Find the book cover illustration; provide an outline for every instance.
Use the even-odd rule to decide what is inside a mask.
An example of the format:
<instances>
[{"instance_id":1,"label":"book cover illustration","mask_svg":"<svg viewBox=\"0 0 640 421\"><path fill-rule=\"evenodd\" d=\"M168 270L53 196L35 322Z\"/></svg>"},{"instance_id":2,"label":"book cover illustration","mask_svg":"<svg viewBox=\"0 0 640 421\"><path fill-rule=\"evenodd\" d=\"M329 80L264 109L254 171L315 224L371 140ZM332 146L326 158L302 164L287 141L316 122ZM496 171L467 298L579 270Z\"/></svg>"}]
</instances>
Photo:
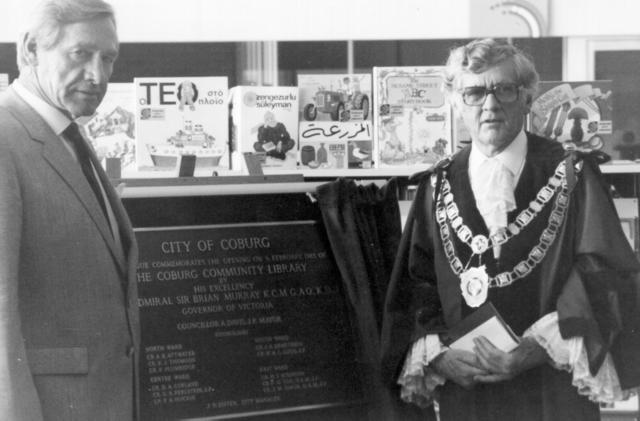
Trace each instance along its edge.
<instances>
[{"instance_id":1,"label":"book cover illustration","mask_svg":"<svg viewBox=\"0 0 640 421\"><path fill-rule=\"evenodd\" d=\"M134 83L110 83L104 98L93 116L78 119L81 130L92 145L97 156L102 161L108 158L119 158L121 171L125 173L135 170L135 127L134 104Z\"/></svg>"},{"instance_id":2,"label":"book cover illustration","mask_svg":"<svg viewBox=\"0 0 640 421\"><path fill-rule=\"evenodd\" d=\"M443 89L442 67L434 66L422 66L416 67L403 66L399 67L373 67L374 89L374 133L375 154L378 158L378 167L416 167L416 170L424 169L452 153L452 111L444 96Z\"/></svg>"},{"instance_id":3,"label":"book cover illustration","mask_svg":"<svg viewBox=\"0 0 640 421\"><path fill-rule=\"evenodd\" d=\"M299 132L300 154L299 163L304 168L334 168L338 169L357 168L371 168L373 161L373 138L371 80L371 74L298 74L299 100Z\"/></svg>"},{"instance_id":4,"label":"book cover illustration","mask_svg":"<svg viewBox=\"0 0 640 421\"><path fill-rule=\"evenodd\" d=\"M231 91L232 140L233 158L233 168L241 168L243 173L249 172L243 158L245 154L249 154L257 158L265 174L297 169L298 142L298 87L235 86Z\"/></svg>"},{"instance_id":5,"label":"book cover illustration","mask_svg":"<svg viewBox=\"0 0 640 421\"><path fill-rule=\"evenodd\" d=\"M611 81L585 81L579 82L543 81L539 84L538 94L533 99L530 116L531 132L581 149L597 150L607 153L614 159L620 159L620 152L615 149L612 138L613 130L612 119L613 113Z\"/></svg>"},{"instance_id":6,"label":"book cover illustration","mask_svg":"<svg viewBox=\"0 0 640 421\"><path fill-rule=\"evenodd\" d=\"M150 78L135 78L136 132L136 159L139 170L175 170L180 155L196 155L196 169L229 170L228 123L228 107L226 101L228 94L228 86L227 77L213 77L172 78L168 77Z\"/></svg>"}]
</instances>

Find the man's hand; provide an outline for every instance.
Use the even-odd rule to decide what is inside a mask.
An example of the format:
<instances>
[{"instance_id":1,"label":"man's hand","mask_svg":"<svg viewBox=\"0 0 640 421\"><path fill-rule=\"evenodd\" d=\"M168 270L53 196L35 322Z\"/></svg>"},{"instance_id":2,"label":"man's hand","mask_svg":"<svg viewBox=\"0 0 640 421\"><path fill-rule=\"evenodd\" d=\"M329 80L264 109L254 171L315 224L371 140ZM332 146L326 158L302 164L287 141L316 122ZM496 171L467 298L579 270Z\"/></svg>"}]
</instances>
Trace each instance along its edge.
<instances>
[{"instance_id":1,"label":"man's hand","mask_svg":"<svg viewBox=\"0 0 640 421\"><path fill-rule=\"evenodd\" d=\"M437 373L465 388L470 389L478 382L474 378L489 375L489 373L480 363L476 355L470 352L460 350L450 349L437 356L431 364Z\"/></svg>"},{"instance_id":2,"label":"man's hand","mask_svg":"<svg viewBox=\"0 0 640 421\"><path fill-rule=\"evenodd\" d=\"M516 348L508 353L502 351L494 346L489 340L484 337L479 337L474 339L476 355L481 366L488 372L474 377L474 381L485 383L494 383L510 379L529 369L546 363L549 359L549 357L544 349L532 338L524 338Z\"/></svg>"}]
</instances>

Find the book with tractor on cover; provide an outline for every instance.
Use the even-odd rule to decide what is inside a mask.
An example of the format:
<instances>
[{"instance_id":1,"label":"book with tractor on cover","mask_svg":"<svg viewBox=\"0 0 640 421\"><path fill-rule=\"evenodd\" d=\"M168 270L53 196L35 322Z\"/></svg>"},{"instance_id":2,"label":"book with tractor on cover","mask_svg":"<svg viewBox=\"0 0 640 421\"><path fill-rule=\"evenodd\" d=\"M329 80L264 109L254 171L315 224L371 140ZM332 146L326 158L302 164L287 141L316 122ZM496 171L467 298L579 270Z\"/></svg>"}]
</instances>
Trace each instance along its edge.
<instances>
[{"instance_id":1,"label":"book with tractor on cover","mask_svg":"<svg viewBox=\"0 0 640 421\"><path fill-rule=\"evenodd\" d=\"M373 140L371 74L298 74L299 102L299 117L300 165L306 169L320 168L325 169L371 168L373 164Z\"/></svg>"}]
</instances>

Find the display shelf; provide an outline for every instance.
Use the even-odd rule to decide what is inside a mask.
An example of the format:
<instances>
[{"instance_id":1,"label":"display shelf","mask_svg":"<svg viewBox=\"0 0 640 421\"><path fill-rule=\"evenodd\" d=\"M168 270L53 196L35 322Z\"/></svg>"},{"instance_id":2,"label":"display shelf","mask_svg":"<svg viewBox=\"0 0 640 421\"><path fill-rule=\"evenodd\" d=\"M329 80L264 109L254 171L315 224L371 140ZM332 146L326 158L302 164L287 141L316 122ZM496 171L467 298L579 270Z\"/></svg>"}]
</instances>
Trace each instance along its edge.
<instances>
[{"instance_id":1,"label":"display shelf","mask_svg":"<svg viewBox=\"0 0 640 421\"><path fill-rule=\"evenodd\" d=\"M121 194L122 199L135 198L162 197L210 196L241 195L278 194L301 193L312 193L323 182L296 182L294 183L272 183L267 186L263 184L240 184L222 185L218 184L204 185L178 186L147 186L125 187Z\"/></svg>"},{"instance_id":2,"label":"display shelf","mask_svg":"<svg viewBox=\"0 0 640 421\"><path fill-rule=\"evenodd\" d=\"M389 178L393 177L408 178L412 175L429 168L431 164L420 167L412 167L357 169L309 169L301 170L287 174L266 174L262 177L242 176L230 176L206 177L199 174L195 177L185 178L167 177L167 172L159 173L143 174L141 178L124 179L114 181L115 185L124 183L124 187L121 192L122 198L137 197L224 195L236 194L241 195L250 194L314 192L315 188L327 180L343 177L358 180L362 179L380 183ZM614 161L600 166L602 173L611 175L620 174L640 174L640 163L629 161ZM635 185L635 180L630 180L631 184Z\"/></svg>"},{"instance_id":3,"label":"display shelf","mask_svg":"<svg viewBox=\"0 0 640 421\"><path fill-rule=\"evenodd\" d=\"M311 169L306 167L290 171L287 173L296 174L300 174L305 178L309 179L318 178L322 179L343 177L350 178L372 178L407 177L430 168L433 164L424 164L424 165L405 167L392 167L360 169L346 169L324 168ZM616 173L640 173L640 162L618 160L609 162L600 166L603 173L613 174ZM177 176L177 171L140 171L129 169L122 174L124 178L169 178ZM194 175L197 177L207 177L211 175L210 170L198 168L196 168ZM264 171L265 175L279 175L283 173L281 170L265 168ZM238 172L228 171L226 173L221 171L220 176L237 176Z\"/></svg>"},{"instance_id":4,"label":"display shelf","mask_svg":"<svg viewBox=\"0 0 640 421\"><path fill-rule=\"evenodd\" d=\"M419 167L403 168L402 167L394 168L351 169L321 169L301 170L300 172L307 178L347 177L349 178L368 177L392 177L397 176L401 177L405 176L408 177L416 173L429 169L432 165L430 164ZM626 173L632 174L636 173L640 174L640 163L629 161L615 161L615 163L607 163L600 166L602 172L607 174Z\"/></svg>"},{"instance_id":5,"label":"display shelf","mask_svg":"<svg viewBox=\"0 0 640 421\"><path fill-rule=\"evenodd\" d=\"M390 177L407 177L430 168L433 164L426 164L422 166L374 168L368 169L307 169L298 171L306 178L317 178L340 177L356 178L373 177L383 178ZM626 173L631 174L636 173L640 174L640 162L618 160L609 162L600 166L602 172L606 174L621 174Z\"/></svg>"},{"instance_id":6,"label":"display shelf","mask_svg":"<svg viewBox=\"0 0 640 421\"><path fill-rule=\"evenodd\" d=\"M379 178L402 177L408 177L419 172L426 170L431 167L431 163L423 166L417 167L380 168L362 169L310 169L300 170L304 177L308 179L319 178L337 178L341 177L358 179L359 178Z\"/></svg>"},{"instance_id":7,"label":"display shelf","mask_svg":"<svg viewBox=\"0 0 640 421\"><path fill-rule=\"evenodd\" d=\"M122 199L161 197L228 196L233 195L241 196L247 195L315 193L317 187L327 182L319 181L315 182L303 181L302 176L297 175L247 176L225 177L201 177L162 179L126 179L114 181ZM382 186L387 180L378 176L378 179L369 179L365 182Z\"/></svg>"},{"instance_id":8,"label":"display shelf","mask_svg":"<svg viewBox=\"0 0 640 421\"><path fill-rule=\"evenodd\" d=\"M617 402L610 407L601 408L602 421L638 421L640 418L639 405L638 396L633 396L625 401Z\"/></svg>"},{"instance_id":9,"label":"display shelf","mask_svg":"<svg viewBox=\"0 0 640 421\"><path fill-rule=\"evenodd\" d=\"M349 169L322 168L315 169L303 168L287 171L287 173L301 175L305 178L309 179L318 178L326 179L343 177L348 178L376 178L407 177L430 168L432 164L426 164L421 166L389 168ZM138 171L130 169L122 173L123 178L146 178L150 179L163 178L165 179L170 178L177 177L177 171ZM200 177L211 177L211 171L206 169L196 168L193 176ZM264 174L268 176L273 175L282 175L285 171L274 169L263 169ZM219 176L224 177L229 177L238 176L238 172L228 171L226 172L220 172Z\"/></svg>"},{"instance_id":10,"label":"display shelf","mask_svg":"<svg viewBox=\"0 0 640 421\"><path fill-rule=\"evenodd\" d=\"M431 164L422 167L400 168L383 168L361 169L322 169L300 170L305 178L317 178L340 177L355 178L376 177L380 178L391 177L407 177L430 168ZM632 161L617 161L614 163L608 163L600 166L602 172L606 174L632 174L636 173L640 174L640 164Z\"/></svg>"},{"instance_id":11,"label":"display shelf","mask_svg":"<svg viewBox=\"0 0 640 421\"><path fill-rule=\"evenodd\" d=\"M640 163L632 161L611 161L608 163L600 165L601 171L606 174L618 174L629 173L627 174L640 173Z\"/></svg>"}]
</instances>

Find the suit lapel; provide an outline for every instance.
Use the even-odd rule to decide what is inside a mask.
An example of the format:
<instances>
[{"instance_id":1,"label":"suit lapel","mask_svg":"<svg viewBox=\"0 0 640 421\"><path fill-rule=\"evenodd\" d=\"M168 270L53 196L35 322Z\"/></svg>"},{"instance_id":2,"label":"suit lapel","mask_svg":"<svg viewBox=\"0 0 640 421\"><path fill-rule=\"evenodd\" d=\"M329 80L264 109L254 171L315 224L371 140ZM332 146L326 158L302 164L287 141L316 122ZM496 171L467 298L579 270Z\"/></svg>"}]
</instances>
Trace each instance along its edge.
<instances>
[{"instance_id":1,"label":"suit lapel","mask_svg":"<svg viewBox=\"0 0 640 421\"><path fill-rule=\"evenodd\" d=\"M127 274L123 256L117 252L112 233L102 210L82 171L60 139L40 116L10 87L7 92L7 104L17 112L12 113L23 125L31 137L33 141L42 144L42 157L54 170L73 192L88 214L97 228L112 254L123 274ZM108 191L114 189L100 177L110 202L115 211L114 200ZM99 175L102 171L97 158L93 157L93 161Z\"/></svg>"}]
</instances>

